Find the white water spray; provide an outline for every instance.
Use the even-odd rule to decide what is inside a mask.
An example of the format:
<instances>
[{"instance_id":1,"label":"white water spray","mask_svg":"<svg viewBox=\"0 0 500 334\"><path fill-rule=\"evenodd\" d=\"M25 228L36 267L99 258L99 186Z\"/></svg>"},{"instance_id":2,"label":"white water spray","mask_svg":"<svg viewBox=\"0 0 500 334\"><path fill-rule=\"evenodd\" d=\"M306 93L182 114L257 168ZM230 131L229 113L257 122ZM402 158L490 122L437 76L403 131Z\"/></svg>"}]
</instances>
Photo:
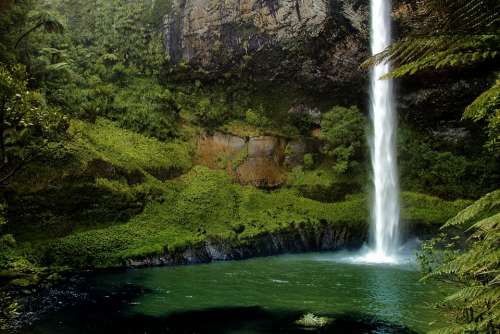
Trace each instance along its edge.
<instances>
[{"instance_id":1,"label":"white water spray","mask_svg":"<svg viewBox=\"0 0 500 334\"><path fill-rule=\"evenodd\" d=\"M373 243L371 251L363 259L369 262L397 262L397 253L400 245L399 234L399 192L396 156L396 122L393 98L393 85L392 80L379 80L382 76L390 71L390 65L385 62L374 67L371 80L371 114L373 125L373 137L371 143L371 153L375 193L372 211L372 233ZM371 49L373 55L383 51L391 42L391 5L390 0L371 0Z\"/></svg>"}]
</instances>

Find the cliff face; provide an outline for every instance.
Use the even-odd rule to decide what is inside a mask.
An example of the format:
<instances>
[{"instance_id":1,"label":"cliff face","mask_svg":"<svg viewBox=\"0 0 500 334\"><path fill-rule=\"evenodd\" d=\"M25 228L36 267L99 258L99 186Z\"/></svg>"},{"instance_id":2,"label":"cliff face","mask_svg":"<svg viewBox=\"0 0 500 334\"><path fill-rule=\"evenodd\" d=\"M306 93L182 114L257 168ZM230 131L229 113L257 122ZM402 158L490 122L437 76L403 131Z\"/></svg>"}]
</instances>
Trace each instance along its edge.
<instances>
[{"instance_id":1,"label":"cliff face","mask_svg":"<svg viewBox=\"0 0 500 334\"><path fill-rule=\"evenodd\" d=\"M358 84L365 79L366 73L358 69L359 64L368 55L367 0L175 0L172 11L164 18L165 44L172 65L186 64L210 76L218 76L236 71L248 73L252 77L257 77L271 80L292 79L299 80L302 85L313 85L315 89Z\"/></svg>"},{"instance_id":2,"label":"cliff face","mask_svg":"<svg viewBox=\"0 0 500 334\"><path fill-rule=\"evenodd\" d=\"M338 104L367 105L369 74L358 67L369 55L369 0L173 0L173 8L164 18L164 42L170 61L168 79L176 81L211 80L231 77L290 85L325 96L330 96ZM398 81L398 107L403 117L424 127L434 126L442 120L457 121L465 107L488 86L487 75L474 69L471 73L444 72ZM417 25L426 23L411 20L415 8L413 0L393 0L393 15L395 36L405 34ZM429 110L433 111L433 117L429 116Z\"/></svg>"},{"instance_id":3,"label":"cliff face","mask_svg":"<svg viewBox=\"0 0 500 334\"><path fill-rule=\"evenodd\" d=\"M256 136L245 138L233 135L217 132L211 135L204 135L198 139L196 154L196 162L213 169L226 169L229 175L242 184L251 185L262 188L274 188L282 186L286 182L287 170L304 165L304 155L318 153L320 144L318 140L301 138L291 139L275 136Z\"/></svg>"}]
</instances>

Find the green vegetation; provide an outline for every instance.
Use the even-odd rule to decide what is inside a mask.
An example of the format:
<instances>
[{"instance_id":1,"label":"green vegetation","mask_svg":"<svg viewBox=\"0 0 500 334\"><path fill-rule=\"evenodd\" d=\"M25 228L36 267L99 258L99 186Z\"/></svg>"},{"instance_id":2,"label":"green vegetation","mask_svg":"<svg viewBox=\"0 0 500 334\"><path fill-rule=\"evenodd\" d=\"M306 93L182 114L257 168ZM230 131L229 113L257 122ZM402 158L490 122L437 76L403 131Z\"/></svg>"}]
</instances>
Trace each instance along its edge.
<instances>
[{"instance_id":1,"label":"green vegetation","mask_svg":"<svg viewBox=\"0 0 500 334\"><path fill-rule=\"evenodd\" d=\"M296 167L289 173L287 185L293 189L296 189L305 197L325 202L330 202L344 199L345 195L363 191L367 182L369 182L368 178L361 174L339 174L325 162L323 165L311 170L306 169L306 164L302 167Z\"/></svg>"},{"instance_id":2,"label":"green vegetation","mask_svg":"<svg viewBox=\"0 0 500 334\"><path fill-rule=\"evenodd\" d=\"M129 259L142 259L148 256L162 255L168 252L181 251L191 246L197 246L209 240L224 240L225 243L237 245L264 234L298 228L313 229L325 224L332 226L349 226L351 230L361 232L367 229L368 205L364 195L349 196L345 201L334 203L323 203L301 197L295 191L283 190L267 193L251 187L244 187L233 183L228 175L221 171L212 171L204 167L195 167L192 171L175 181L169 181L163 185L161 196L146 206L144 212L135 216L127 222L90 230L73 233L65 237L40 241L38 237L23 245L24 252L29 252L34 261L48 265L70 265L76 267L104 267L122 265ZM454 215L466 206L466 202L447 202L427 196L409 193L404 195L405 208L402 215L407 222L420 226L437 226ZM106 183L118 186L116 182L106 181Z\"/></svg>"},{"instance_id":3,"label":"green vegetation","mask_svg":"<svg viewBox=\"0 0 500 334\"><path fill-rule=\"evenodd\" d=\"M400 77L409 76L428 71L437 71L450 68L459 70L464 67L493 62L492 73L498 71L498 58L500 54L500 28L498 14L499 9L497 0L473 0L468 2L451 0L426 0L419 3L418 19L428 23L421 26L409 35L394 43L383 52L367 61L366 65L388 60L397 64L396 68L386 76L391 77ZM488 140L486 144L493 152L498 152L498 127L500 114L499 110L500 98L498 84L495 80L491 87L475 100L465 111L463 118L485 123Z\"/></svg>"},{"instance_id":4,"label":"green vegetation","mask_svg":"<svg viewBox=\"0 0 500 334\"><path fill-rule=\"evenodd\" d=\"M500 290L499 286L500 258L499 246L500 242L500 192L496 190L482 198L450 220L442 227L443 233L424 244L420 257L422 266L428 273L426 279L438 279L455 282L462 287L459 291L445 298L442 306L452 312L456 317L456 322L453 326L441 329L436 333L496 333L500 327ZM428 71L438 71L444 68L461 68L496 61L497 66L492 66L493 73L498 71L498 60L500 35L498 9L498 2L493 0L453 1L426 0L419 3L423 9L421 18L430 24L397 42L372 59L369 63L390 60L398 65L388 76L393 77L400 77ZM499 145L500 94L497 79L491 87L482 94L466 108L462 118L483 123L487 140L485 146L489 150L493 160L498 159ZM450 152L432 154L428 147L421 146L418 156L432 163L431 168L419 176L423 178L431 177L427 184L440 187L454 178L458 189L461 180L472 163L455 156ZM482 173L481 168L474 166L476 172ZM491 186L493 191L498 185L497 181ZM408 168L415 168L415 164L411 164ZM486 187L479 182L483 191Z\"/></svg>"},{"instance_id":5,"label":"green vegetation","mask_svg":"<svg viewBox=\"0 0 500 334\"><path fill-rule=\"evenodd\" d=\"M334 107L333 109L322 116L321 127L321 136L326 142L324 148L325 154L333 158L335 164L334 169L337 173L341 174L353 169L357 166L357 160L360 160L360 156L363 152L364 144L366 141L365 132L366 122L363 116L359 111L357 107L346 108L342 107Z\"/></svg>"},{"instance_id":6,"label":"green vegetation","mask_svg":"<svg viewBox=\"0 0 500 334\"><path fill-rule=\"evenodd\" d=\"M99 119L93 124L87 123L80 121L74 121L69 131L70 136L74 139L70 144L70 149L78 150L79 154L82 159L100 159L107 160L114 165L129 170L139 169L144 171L175 170L182 172L190 168L191 164L191 156L189 143L179 141L163 142L143 136L137 133L121 129L111 122L104 119Z\"/></svg>"},{"instance_id":7,"label":"green vegetation","mask_svg":"<svg viewBox=\"0 0 500 334\"><path fill-rule=\"evenodd\" d=\"M400 160L401 185L404 190L427 193L444 198L454 199L459 198L478 198L486 192L496 190L500 181L499 162L495 155L490 154L476 147L458 145L433 136L425 135L411 128L402 127L399 131L398 145Z\"/></svg>"},{"instance_id":8,"label":"green vegetation","mask_svg":"<svg viewBox=\"0 0 500 334\"><path fill-rule=\"evenodd\" d=\"M370 185L366 144L367 112L356 106L338 106L335 97L316 95L298 85L276 81L266 83L228 71L219 79L208 79L207 73L184 62L173 67L164 50L163 16L171 10L172 1L97 0L93 1L60 0L44 1L0 1L0 330L20 309L8 289L22 291L60 281L59 271L115 267L152 256L178 253L216 241L233 247L248 246L259 237L295 230L319 231L327 226L362 236L367 230ZM449 279L464 285L464 289L446 300L445 306L460 315L453 331L492 332L498 325L498 190L461 211L486 193L497 190L500 181L498 151L499 134L498 25L498 16L484 14L497 8L494 1L423 1L416 4L426 26L406 37L370 62L391 59L397 66L391 76L398 77L437 70L478 65L491 69L492 86L465 109L463 126L476 138L470 143L459 136L455 143L403 119L399 136L402 196L402 220L413 230L432 234L447 221L443 234L426 244L421 258L430 278ZM248 146L233 155L231 144L215 142L197 162L200 140L217 131L242 137L279 136L279 148L269 154L264 144L251 154ZM244 184L245 175L236 175L244 165L250 175L260 168L262 176L277 179L276 189L264 191ZM307 313L298 323L306 327L323 327L326 320ZM176 81L178 71L184 71L192 81ZM296 152L285 152L291 142L298 143ZM344 105L362 104L358 101L343 101ZM213 47L222 53L222 44Z\"/></svg>"},{"instance_id":9,"label":"green vegetation","mask_svg":"<svg viewBox=\"0 0 500 334\"><path fill-rule=\"evenodd\" d=\"M40 262L47 264L70 264L74 266L94 266L103 267L123 264L126 260L154 255L161 255L168 251L178 251L190 246L195 246L212 238L223 239L228 243L239 243L262 234L303 225L311 228L323 221L333 224L341 223L356 226L365 226L366 216L365 202L360 198L337 204L323 204L301 198L291 191L281 191L268 194L250 187L243 187L232 183L231 179L222 171L212 171L201 167L197 167L180 179L166 184L161 198L148 205L143 212L124 224L72 234L64 238L31 243L30 247L35 248L33 254L38 254ZM358 212L358 217L353 217L352 211Z\"/></svg>"},{"instance_id":10,"label":"green vegetation","mask_svg":"<svg viewBox=\"0 0 500 334\"><path fill-rule=\"evenodd\" d=\"M493 333L500 327L500 310L498 302L500 293L500 288L498 281L500 270L500 251L499 247L500 239L500 191L496 191L485 196L467 208L451 219L441 228L443 232L437 237L425 243L420 255L420 259L423 267L428 273L425 279L438 279L455 282L461 286L459 290L446 298L441 306L454 314L458 322L450 327L438 331L438 333L456 333L461 332L484 333Z\"/></svg>"},{"instance_id":11,"label":"green vegetation","mask_svg":"<svg viewBox=\"0 0 500 334\"><path fill-rule=\"evenodd\" d=\"M10 188L16 190L17 195L9 200L9 209L14 223L11 229L22 239L34 235L39 239L57 235L66 235L74 229L125 221L142 210L149 200L160 197L164 187L162 180L173 179L191 168L191 147L188 143L175 141L166 143L117 127L116 123L103 119L98 119L94 124L73 120L68 132L71 138L57 152L58 156L44 157L39 161L28 166L13 179ZM29 208L25 208L24 201L32 203Z\"/></svg>"}]
</instances>

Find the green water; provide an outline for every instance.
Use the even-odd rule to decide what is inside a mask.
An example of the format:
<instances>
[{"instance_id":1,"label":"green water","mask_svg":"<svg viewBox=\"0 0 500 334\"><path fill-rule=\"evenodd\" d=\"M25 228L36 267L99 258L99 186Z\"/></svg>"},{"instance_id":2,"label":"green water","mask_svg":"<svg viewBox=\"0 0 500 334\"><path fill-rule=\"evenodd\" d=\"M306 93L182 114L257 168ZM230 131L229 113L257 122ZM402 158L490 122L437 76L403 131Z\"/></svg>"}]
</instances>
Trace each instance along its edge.
<instances>
[{"instance_id":1,"label":"green water","mask_svg":"<svg viewBox=\"0 0 500 334\"><path fill-rule=\"evenodd\" d=\"M303 315L310 312L330 318L331 326L318 332L403 333L423 332L445 323L445 318L430 305L440 300L452 288L444 285L419 283L420 275L415 265L409 264L396 266L358 265L340 262L346 256L340 253L321 253L261 258L237 262L225 262L191 266L152 268L97 275L91 278L90 284L105 294L100 302L85 309L67 309L57 312L35 326L32 333L95 333L103 332L156 333L302 333L304 328L293 323ZM107 299L114 301L106 304Z\"/></svg>"}]
</instances>

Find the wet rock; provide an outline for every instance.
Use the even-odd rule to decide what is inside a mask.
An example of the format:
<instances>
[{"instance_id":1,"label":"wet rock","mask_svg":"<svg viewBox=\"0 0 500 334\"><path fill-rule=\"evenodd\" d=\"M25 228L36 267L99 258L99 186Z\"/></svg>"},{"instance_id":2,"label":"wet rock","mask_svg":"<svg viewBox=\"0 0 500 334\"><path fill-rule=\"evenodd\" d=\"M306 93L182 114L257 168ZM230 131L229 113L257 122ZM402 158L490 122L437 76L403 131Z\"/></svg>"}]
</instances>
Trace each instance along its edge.
<instances>
[{"instance_id":1,"label":"wet rock","mask_svg":"<svg viewBox=\"0 0 500 334\"><path fill-rule=\"evenodd\" d=\"M74 275L75 276L61 278L59 285L50 285L46 287L39 287L36 289L23 291L15 290L10 294L20 306L21 313L10 322L6 324L9 329L14 330L23 328L31 325L42 318L47 314L51 313L72 305L77 305L85 301L89 301L89 292L84 288L85 284L83 277Z\"/></svg>"},{"instance_id":2,"label":"wet rock","mask_svg":"<svg viewBox=\"0 0 500 334\"><path fill-rule=\"evenodd\" d=\"M215 239L207 241L198 245L156 256L126 260L125 265L129 267L136 267L166 265L180 265L204 263L215 261L238 260L261 256L267 256L288 253L315 251L329 251L343 248L358 247L367 239L366 226L351 226L347 225L333 226L323 224L319 226L293 226L285 230L262 234L248 239Z\"/></svg>"},{"instance_id":3,"label":"wet rock","mask_svg":"<svg viewBox=\"0 0 500 334\"><path fill-rule=\"evenodd\" d=\"M308 152L307 148L307 144L302 140L294 140L289 142L286 148L286 154L285 158L284 163L287 168L292 168L298 166L303 165L304 161L304 155Z\"/></svg>"}]
</instances>

